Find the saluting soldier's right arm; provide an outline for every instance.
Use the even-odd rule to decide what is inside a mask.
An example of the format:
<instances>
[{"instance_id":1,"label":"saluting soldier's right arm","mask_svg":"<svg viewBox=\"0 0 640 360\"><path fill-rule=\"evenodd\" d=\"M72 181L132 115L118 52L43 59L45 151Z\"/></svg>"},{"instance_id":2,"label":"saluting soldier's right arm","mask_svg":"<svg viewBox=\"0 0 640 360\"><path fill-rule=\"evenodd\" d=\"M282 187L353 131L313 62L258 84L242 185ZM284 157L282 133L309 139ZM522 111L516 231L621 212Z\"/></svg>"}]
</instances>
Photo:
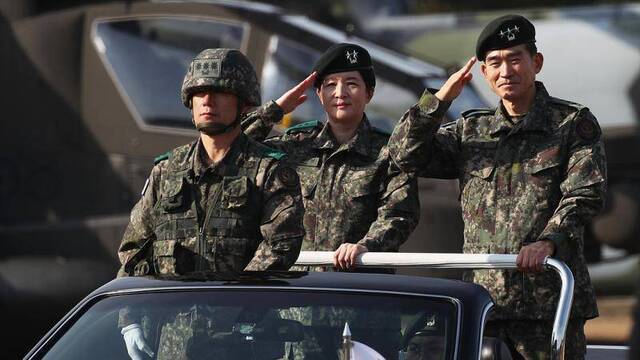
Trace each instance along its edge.
<instances>
[{"instance_id":1,"label":"saluting soldier's right arm","mask_svg":"<svg viewBox=\"0 0 640 360\"><path fill-rule=\"evenodd\" d=\"M409 173L416 173L419 177L452 178L457 178L459 170L460 138L462 119L456 122L448 123L441 127L442 121L450 103L441 101L429 90L425 90L418 103L406 112L395 127L388 143L388 147L391 159L402 171Z\"/></svg>"},{"instance_id":2,"label":"saluting soldier's right arm","mask_svg":"<svg viewBox=\"0 0 640 360\"><path fill-rule=\"evenodd\" d=\"M388 144L391 157L398 167L406 172L416 173L420 177L453 178L458 178L458 163L460 155L461 120L456 123L450 123L440 128L443 118L451 103L459 96L463 89L472 79L471 69L476 62L476 58L472 57L460 70L450 76L440 89L436 92L429 89L425 90L418 103L406 112L394 129Z\"/></svg>"},{"instance_id":3,"label":"saluting soldier's right arm","mask_svg":"<svg viewBox=\"0 0 640 360\"><path fill-rule=\"evenodd\" d=\"M243 132L253 140L259 142L263 142L267 137L271 131L274 125L281 121L284 114L283 110L275 101L271 101L260 107L254 111L248 114L242 119L241 126Z\"/></svg>"},{"instance_id":4,"label":"saluting soldier's right arm","mask_svg":"<svg viewBox=\"0 0 640 360\"><path fill-rule=\"evenodd\" d=\"M242 120L241 127L245 134L255 141L262 142L266 139L275 124L281 121L283 116L295 110L301 104L306 101L307 97L305 93L312 85L316 77L315 72L294 87L283 94L280 98L275 101L271 101L245 116Z\"/></svg>"}]
</instances>

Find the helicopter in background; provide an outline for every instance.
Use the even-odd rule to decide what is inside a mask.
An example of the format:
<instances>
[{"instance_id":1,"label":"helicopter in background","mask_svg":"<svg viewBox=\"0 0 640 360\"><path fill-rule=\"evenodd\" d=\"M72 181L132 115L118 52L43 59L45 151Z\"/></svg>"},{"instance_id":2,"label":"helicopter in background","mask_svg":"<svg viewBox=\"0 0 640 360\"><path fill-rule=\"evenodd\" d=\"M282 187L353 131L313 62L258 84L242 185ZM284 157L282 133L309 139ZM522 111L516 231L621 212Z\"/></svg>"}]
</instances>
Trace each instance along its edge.
<instances>
[{"instance_id":1,"label":"helicopter in background","mask_svg":"<svg viewBox=\"0 0 640 360\"><path fill-rule=\"evenodd\" d=\"M79 299L115 276L119 263L115 255L130 214L157 155L196 138L189 111L183 107L178 96L182 80L191 59L204 48L224 47L241 49L251 60L262 83L263 102L276 98L304 78L319 55L334 43L350 41L368 48L377 72L376 94L366 113L374 126L389 132L405 110L415 103L425 87L438 87L449 77L442 67L408 57L324 25L301 15L292 15L275 6L240 1L100 2L42 13L0 17L0 74L4 87L0 102L4 120L0 126L0 240L0 300L2 316L13 329L4 350L8 356L21 355ZM436 197L442 187L455 192L455 183L422 182L421 197L429 209L421 225L445 240L445 246L462 243L459 211L455 199ZM317 101L309 100L283 121L280 130L296 123L324 117L324 111ZM453 120L465 108L485 105L473 88L468 88L447 115ZM422 243L430 234L416 231L406 246ZM11 13L7 3L0 3L0 11ZM445 211L433 211L439 206Z\"/></svg>"}]
</instances>

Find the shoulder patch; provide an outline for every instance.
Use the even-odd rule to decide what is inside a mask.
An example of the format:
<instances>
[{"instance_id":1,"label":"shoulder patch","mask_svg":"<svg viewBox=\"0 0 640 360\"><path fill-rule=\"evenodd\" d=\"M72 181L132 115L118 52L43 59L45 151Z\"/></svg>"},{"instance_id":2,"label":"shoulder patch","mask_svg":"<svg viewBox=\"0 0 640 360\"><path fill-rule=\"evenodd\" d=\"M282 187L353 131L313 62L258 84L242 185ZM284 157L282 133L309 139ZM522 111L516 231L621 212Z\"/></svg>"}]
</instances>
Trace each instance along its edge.
<instances>
[{"instance_id":1,"label":"shoulder patch","mask_svg":"<svg viewBox=\"0 0 640 360\"><path fill-rule=\"evenodd\" d=\"M295 125L290 127L285 130L285 134L289 134L306 131L312 130L320 124L320 121L316 120L312 120L306 122Z\"/></svg>"},{"instance_id":2,"label":"shoulder patch","mask_svg":"<svg viewBox=\"0 0 640 360\"><path fill-rule=\"evenodd\" d=\"M576 120L575 130L577 135L585 142L592 142L598 138L601 133L599 126L594 119L590 116L580 116L580 118Z\"/></svg>"},{"instance_id":3,"label":"shoulder patch","mask_svg":"<svg viewBox=\"0 0 640 360\"><path fill-rule=\"evenodd\" d=\"M158 156L154 158L154 165L156 165L161 162L165 160L169 159L169 158L171 151L169 151L165 153Z\"/></svg>"},{"instance_id":4,"label":"shoulder patch","mask_svg":"<svg viewBox=\"0 0 640 360\"><path fill-rule=\"evenodd\" d=\"M297 173L292 167L288 166L282 166L277 168L276 176L285 186L290 188L299 186L299 178Z\"/></svg>"},{"instance_id":5,"label":"shoulder patch","mask_svg":"<svg viewBox=\"0 0 640 360\"><path fill-rule=\"evenodd\" d=\"M462 117L466 118L474 116L489 115L490 115L495 113L495 109L488 109L484 108L486 109L472 109L462 112L461 115Z\"/></svg>"}]
</instances>

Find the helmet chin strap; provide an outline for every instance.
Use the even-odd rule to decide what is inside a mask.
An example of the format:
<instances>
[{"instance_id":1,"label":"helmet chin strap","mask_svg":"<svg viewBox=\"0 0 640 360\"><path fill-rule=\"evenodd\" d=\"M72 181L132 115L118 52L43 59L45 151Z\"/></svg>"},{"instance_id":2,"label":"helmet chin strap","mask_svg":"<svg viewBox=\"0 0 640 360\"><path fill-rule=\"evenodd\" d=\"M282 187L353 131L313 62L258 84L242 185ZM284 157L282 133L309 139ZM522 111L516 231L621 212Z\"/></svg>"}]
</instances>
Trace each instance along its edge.
<instances>
[{"instance_id":1,"label":"helmet chin strap","mask_svg":"<svg viewBox=\"0 0 640 360\"><path fill-rule=\"evenodd\" d=\"M241 112L243 107L244 107L241 101L238 101L236 116L233 122L227 125L219 123L215 123L203 125L196 124L196 128L197 130L210 136L214 136L223 134L231 131L238 126L241 122L242 116ZM195 124L195 120L191 119Z\"/></svg>"}]
</instances>

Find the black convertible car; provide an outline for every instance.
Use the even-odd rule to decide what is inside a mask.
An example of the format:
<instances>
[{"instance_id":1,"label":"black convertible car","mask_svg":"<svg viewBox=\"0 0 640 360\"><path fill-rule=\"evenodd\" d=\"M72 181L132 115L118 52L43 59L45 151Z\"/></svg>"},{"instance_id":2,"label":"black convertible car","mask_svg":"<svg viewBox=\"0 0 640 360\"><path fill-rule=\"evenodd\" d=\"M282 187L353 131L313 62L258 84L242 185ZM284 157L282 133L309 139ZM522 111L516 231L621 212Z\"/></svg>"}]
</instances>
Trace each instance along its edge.
<instances>
[{"instance_id":1,"label":"black convertible car","mask_svg":"<svg viewBox=\"0 0 640 360\"><path fill-rule=\"evenodd\" d=\"M187 328L198 328L193 323L195 318L207 320L201 326L207 334L190 333L183 349L188 358L245 359L399 359L404 360L427 359L511 359L502 341L482 336L485 322L493 307L491 298L484 288L477 285L454 280L372 273L318 272L266 272L229 274L203 273L186 277L124 278L115 279L91 293L54 327L27 355L25 359L129 359L118 321L123 311L137 314L147 342L158 359L162 358L160 349L179 319ZM514 268L515 255L399 254L365 253L358 262L364 266L415 266L477 268ZM548 258L548 266L559 272L564 284L554 328L554 339L550 339L551 358L562 358L563 341L572 297L573 278L564 264ZM330 265L331 253L303 253L297 263L303 265ZM590 359L597 359L596 351L603 352L609 360L624 358L624 349L593 349ZM354 349L367 349L359 353Z\"/></svg>"}]
</instances>

